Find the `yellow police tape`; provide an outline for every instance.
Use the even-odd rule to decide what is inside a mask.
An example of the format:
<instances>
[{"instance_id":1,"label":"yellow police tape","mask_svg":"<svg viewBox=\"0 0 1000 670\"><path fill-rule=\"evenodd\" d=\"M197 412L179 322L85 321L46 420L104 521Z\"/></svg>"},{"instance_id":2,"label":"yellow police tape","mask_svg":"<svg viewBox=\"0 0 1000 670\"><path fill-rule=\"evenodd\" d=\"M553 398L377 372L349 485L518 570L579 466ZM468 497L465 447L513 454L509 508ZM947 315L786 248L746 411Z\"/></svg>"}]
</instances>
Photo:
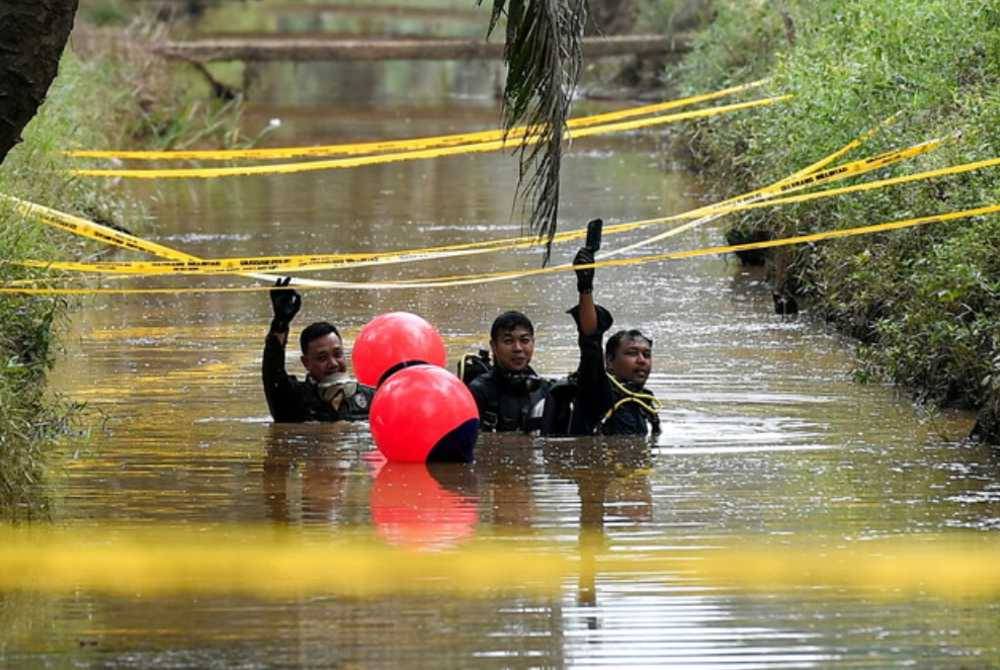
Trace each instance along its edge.
<instances>
[{"instance_id":1,"label":"yellow police tape","mask_svg":"<svg viewBox=\"0 0 1000 670\"><path fill-rule=\"evenodd\" d=\"M124 248L145 251L158 257L179 260L199 260L196 256L156 244L81 218L0 194L0 198L4 198L18 205L22 213L35 214L41 222L63 229L78 235ZM895 121L898 115L892 115L878 126L867 131L854 140L815 163L768 187L718 203L723 205L751 198L757 194L811 172L831 162L866 141L879 129ZM457 249L492 249L496 245L493 240L481 243L464 244L438 248L431 251L449 251ZM339 288L339 284L323 280L299 279L298 284L306 283L314 287ZM704 217L665 234L673 234L716 217ZM558 234L556 241L576 239L582 235L583 231ZM528 236L501 241L500 245L513 241L530 242L536 238ZM633 227L614 226L614 231L605 230L606 234L633 229ZM352 258L364 262L360 254L340 254L345 258ZM273 281L273 276L250 274L251 277ZM667 216L665 219L651 220L650 224L676 219ZM696 210L692 215L707 211L707 207ZM30 283L26 280L19 280L13 284Z\"/></svg>"},{"instance_id":2,"label":"yellow police tape","mask_svg":"<svg viewBox=\"0 0 1000 670\"><path fill-rule=\"evenodd\" d=\"M74 169L69 172L77 176L93 176L142 179L203 178L276 174L288 174L347 168L476 153L490 152L539 143L542 138L539 134L455 146L340 159L271 165L260 165L217 168L141 169ZM567 130L564 136L568 139L576 139L595 135L632 130L685 120L706 117L773 104L786 100L793 96L785 95L729 105L650 118L606 124L574 130Z\"/></svg>"},{"instance_id":3,"label":"yellow police tape","mask_svg":"<svg viewBox=\"0 0 1000 670\"><path fill-rule=\"evenodd\" d=\"M534 235L513 238L381 253L343 253L204 259L178 259L167 261L124 261L102 262L18 261L22 265L61 271L138 275L159 275L176 274L199 275L238 274L250 272L299 272L338 269L390 264L527 248L539 243ZM794 179L789 178L735 199L672 216L613 225L604 228L607 234L623 233L647 226L696 217L716 217L750 208L778 202L773 195L862 174L929 151L940 145L941 139L926 142ZM584 229L557 233L555 243L579 239L587 233ZM661 239L690 229L690 224L670 231L654 239ZM749 195L766 196L773 198L759 203L747 199Z\"/></svg>"},{"instance_id":4,"label":"yellow police tape","mask_svg":"<svg viewBox=\"0 0 1000 670\"><path fill-rule=\"evenodd\" d=\"M488 597L501 593L557 594L576 585L576 578L620 580L659 580L761 592L793 592L821 588L849 589L859 596L898 599L921 597L991 600L1000 594L1000 544L994 539L968 535L923 536L918 540L883 540L831 548L805 541L776 545L752 540L721 542L716 547L678 547L676 539L649 540L640 552L628 552L600 534L581 533L578 543L483 536L434 550L419 545L391 546L367 533L347 532L311 537L285 529L254 527L215 527L206 531L167 527L132 530L101 527L81 529L10 528L0 531L0 592L25 591L52 593L92 592L124 596L160 597L178 593L231 594L278 599L307 594L325 594L364 597L418 594L444 594L466 597ZM587 547L603 547L599 553Z\"/></svg>"},{"instance_id":5,"label":"yellow police tape","mask_svg":"<svg viewBox=\"0 0 1000 670\"><path fill-rule=\"evenodd\" d=\"M337 155L360 155L396 151L426 149L502 139L506 137L512 139L535 133L537 129L519 125L506 132L498 129L457 134L398 140L388 140L320 146L221 150L177 150L155 151L99 150L72 150L63 152L68 156L82 158L110 158L140 160L228 160L251 159L261 160L303 157L321 157ZM571 119L565 124L570 128L580 128L608 123L634 117L658 113L727 96L761 86L767 80L760 80L710 93L675 100Z\"/></svg>"},{"instance_id":6,"label":"yellow police tape","mask_svg":"<svg viewBox=\"0 0 1000 670\"><path fill-rule=\"evenodd\" d=\"M1000 203L977 208L860 227L841 229L745 244L719 246L683 251L676 251L628 258L601 260L578 268L619 267L760 249L780 247L884 232L996 213L1000 211ZM571 263L540 268L436 277L410 280L357 283L345 282L330 282L324 287L363 290L373 290L451 287L571 271L575 269ZM254 292L271 290L272 286L232 287L121 288L67 288L12 286L1 286L0 293L40 295L136 294ZM300 288L320 288L306 285L299 285Z\"/></svg>"},{"instance_id":7,"label":"yellow police tape","mask_svg":"<svg viewBox=\"0 0 1000 670\"><path fill-rule=\"evenodd\" d=\"M0 194L0 199L11 204L17 212L27 217L35 218L47 225L61 229L81 237L105 243L116 247L149 253L164 258L179 260L191 260L195 257L167 246L161 245L86 219L4 194Z\"/></svg>"},{"instance_id":8,"label":"yellow police tape","mask_svg":"<svg viewBox=\"0 0 1000 670\"><path fill-rule=\"evenodd\" d=\"M146 252L162 258L193 261L200 260L196 256L145 240L112 228L40 205L30 203L11 196L0 194L0 199L13 203L21 214L37 217L39 221L83 237L127 249ZM696 216L704 214L713 208L741 201L770 190L779 185L785 185L774 192L787 192L806 183L791 183L793 179L821 167L854 148L873 134L876 129L872 129L818 162L768 187L684 214L630 224L620 224L605 228L605 234L629 231L641 226L677 220L686 216ZM393 257L402 254L418 255L480 249L489 250L533 245L537 240L536 236L523 236L515 238L444 246L398 252L393 252ZM860 166L880 167L889 162L884 156L855 162L860 168L856 171L849 164L843 168L839 177L861 173ZM368 262L373 254L338 254L330 256L339 259L353 259L359 262ZM586 232L581 230L557 234L555 242L579 239ZM900 151L897 157L901 160L921 152L920 145ZM933 141L923 150L929 150L938 144ZM839 176L830 174L831 180Z\"/></svg>"}]
</instances>

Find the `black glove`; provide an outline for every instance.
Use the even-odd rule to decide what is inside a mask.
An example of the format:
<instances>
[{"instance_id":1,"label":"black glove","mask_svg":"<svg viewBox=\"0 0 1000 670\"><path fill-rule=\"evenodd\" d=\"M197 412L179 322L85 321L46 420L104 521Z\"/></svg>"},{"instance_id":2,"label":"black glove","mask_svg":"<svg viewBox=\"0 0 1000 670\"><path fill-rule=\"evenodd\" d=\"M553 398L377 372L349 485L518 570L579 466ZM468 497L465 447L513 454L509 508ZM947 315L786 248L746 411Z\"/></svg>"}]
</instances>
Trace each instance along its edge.
<instances>
[{"instance_id":1,"label":"black glove","mask_svg":"<svg viewBox=\"0 0 1000 670\"><path fill-rule=\"evenodd\" d=\"M579 294L592 293L595 273L594 268L576 269L577 287ZM586 246L580 248L573 260L573 266L590 264L594 263L594 251Z\"/></svg>"},{"instance_id":2,"label":"black glove","mask_svg":"<svg viewBox=\"0 0 1000 670\"><path fill-rule=\"evenodd\" d=\"M270 291L270 295L274 316L271 325L271 330L275 332L288 332L289 324L298 312L301 306L301 295L292 288L285 288L290 284L291 276L276 280L275 288Z\"/></svg>"}]
</instances>

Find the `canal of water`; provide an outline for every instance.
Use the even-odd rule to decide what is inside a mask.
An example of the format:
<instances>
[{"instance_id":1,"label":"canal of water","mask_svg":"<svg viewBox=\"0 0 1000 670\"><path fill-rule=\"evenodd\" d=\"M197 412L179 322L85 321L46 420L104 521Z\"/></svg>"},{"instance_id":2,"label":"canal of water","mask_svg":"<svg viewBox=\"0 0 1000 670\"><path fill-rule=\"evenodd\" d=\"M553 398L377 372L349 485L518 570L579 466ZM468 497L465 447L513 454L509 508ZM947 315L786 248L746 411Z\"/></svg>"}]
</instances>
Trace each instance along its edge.
<instances>
[{"instance_id":1,"label":"canal of water","mask_svg":"<svg viewBox=\"0 0 1000 670\"><path fill-rule=\"evenodd\" d=\"M103 419L89 436L60 445L54 469L55 524L70 528L150 528L159 522L211 530L229 524L272 524L318 535L368 528L391 543L411 531L451 543L499 531L531 539L541 533L589 555L756 541L818 540L828 545L914 535L944 545L958 531L987 533L1000 527L1000 460L996 451L960 442L967 417L924 418L891 388L852 383L850 346L807 318L787 322L775 316L763 277L721 257L597 271L596 295L623 327L640 326L656 339L651 388L663 402L663 433L653 444L480 436L476 464L439 472L388 467L374 475L364 456L374 448L367 425L271 425L258 371L271 308L265 293L88 298L75 313L54 378L59 390ZM597 574L586 580L568 580L556 597L488 595L473 599L409 596L346 598L319 595L275 600L223 595L111 596L92 593L0 595L0 662L9 667L524 667L637 665L703 668L810 667L995 667L1000 664L1000 608L995 603L918 594L885 598L841 588L801 588L778 592L746 592L674 574ZM130 186L156 212L149 238L203 257L399 249L510 236L521 231L511 211L517 168L510 154L495 153L297 175ZM416 137L496 127L492 69L479 65L389 63L262 67L247 128L281 120L268 145L322 144L355 139ZM433 322L445 337L452 369L460 354L483 347L496 314L513 307L530 314L537 327L536 369L557 376L576 366L575 330L565 311L576 298L572 274L430 291L308 291L293 329L323 318L339 323L349 345L367 319L384 311L409 310ZM594 216L613 223L667 215L702 204L696 182L671 159L664 131L578 140L569 147L563 163L562 227L577 228ZM358 281L538 266L538 249L337 274ZM378 513L403 493L450 521L407 529L407 520ZM706 227L670 240L671 249L718 244L719 229ZM649 230L606 238L609 250L653 235ZM570 260L576 248L555 247L554 260ZM609 108L580 103L575 114Z\"/></svg>"}]
</instances>

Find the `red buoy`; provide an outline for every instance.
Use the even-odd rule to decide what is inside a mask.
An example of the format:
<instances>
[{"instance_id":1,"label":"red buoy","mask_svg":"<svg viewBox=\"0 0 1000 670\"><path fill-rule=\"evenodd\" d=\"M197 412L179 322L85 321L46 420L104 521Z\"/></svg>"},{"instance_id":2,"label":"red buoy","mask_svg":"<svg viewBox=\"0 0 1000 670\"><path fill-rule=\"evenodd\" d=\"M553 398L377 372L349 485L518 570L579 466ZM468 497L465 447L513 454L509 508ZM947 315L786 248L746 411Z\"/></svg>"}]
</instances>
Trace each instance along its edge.
<instances>
[{"instance_id":1,"label":"red buoy","mask_svg":"<svg viewBox=\"0 0 1000 670\"><path fill-rule=\"evenodd\" d=\"M449 490L445 482L432 475L424 463L387 463L377 472L370 494L370 507L373 522L380 536L392 543L418 549L439 549L451 546L461 540L472 536L478 521L477 498L463 490ZM470 467L452 464L434 466L438 468L465 468Z\"/></svg>"},{"instance_id":2,"label":"red buoy","mask_svg":"<svg viewBox=\"0 0 1000 670\"><path fill-rule=\"evenodd\" d=\"M444 368L430 365L417 365L405 368L391 375L377 390L371 404L369 416L371 431L377 447L390 462L471 462L479 425L479 416L475 400L464 383Z\"/></svg>"},{"instance_id":3,"label":"red buoy","mask_svg":"<svg viewBox=\"0 0 1000 670\"><path fill-rule=\"evenodd\" d=\"M446 354L443 341L437 330L420 316L406 312L391 312L376 317L363 326L353 345L352 360L357 379L363 384L376 387L399 368L422 363L441 366L446 366Z\"/></svg>"}]
</instances>

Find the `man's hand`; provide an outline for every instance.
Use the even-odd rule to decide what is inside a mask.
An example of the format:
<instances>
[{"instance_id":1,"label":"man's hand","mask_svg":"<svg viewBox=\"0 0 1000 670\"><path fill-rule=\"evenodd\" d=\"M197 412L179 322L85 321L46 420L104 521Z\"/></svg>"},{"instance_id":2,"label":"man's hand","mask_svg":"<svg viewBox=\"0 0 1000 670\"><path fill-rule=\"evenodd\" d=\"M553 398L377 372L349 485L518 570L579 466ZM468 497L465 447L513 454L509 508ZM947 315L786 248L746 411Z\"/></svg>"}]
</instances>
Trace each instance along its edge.
<instances>
[{"instance_id":1,"label":"man's hand","mask_svg":"<svg viewBox=\"0 0 1000 670\"><path fill-rule=\"evenodd\" d=\"M287 332L290 323L301 307L301 295L293 289L288 287L291 277L277 279L274 289L269 292L274 315L270 329L275 332Z\"/></svg>"},{"instance_id":2,"label":"man's hand","mask_svg":"<svg viewBox=\"0 0 1000 670\"><path fill-rule=\"evenodd\" d=\"M578 292L582 294L590 294L593 290L593 284L595 273L594 268L586 268L582 269L576 269L577 285ZM594 251L587 246L580 248L573 261L574 266L594 264Z\"/></svg>"}]
</instances>

